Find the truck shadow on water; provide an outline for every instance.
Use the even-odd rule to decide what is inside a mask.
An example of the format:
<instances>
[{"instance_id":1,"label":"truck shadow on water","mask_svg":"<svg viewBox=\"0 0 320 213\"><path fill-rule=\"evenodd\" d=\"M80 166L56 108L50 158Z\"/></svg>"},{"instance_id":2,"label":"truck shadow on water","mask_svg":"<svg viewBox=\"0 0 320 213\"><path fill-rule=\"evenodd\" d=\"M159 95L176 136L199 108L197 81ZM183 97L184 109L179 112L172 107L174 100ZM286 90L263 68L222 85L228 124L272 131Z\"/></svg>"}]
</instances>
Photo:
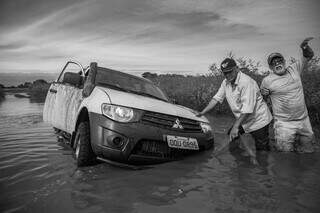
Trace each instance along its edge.
<instances>
[{"instance_id":1,"label":"truck shadow on water","mask_svg":"<svg viewBox=\"0 0 320 213\"><path fill-rule=\"evenodd\" d=\"M199 154L194 155L182 160L159 164L140 170L125 169L102 163L92 167L83 168L77 169L74 175L75 182L73 185L71 194L72 200L76 209L85 209L98 206L102 210L107 210L111 212L131 212L140 207L174 205L178 199L183 199L189 193L193 191L201 191L202 186L196 183L190 184L187 181L206 167L212 156L210 150Z\"/></svg>"}]
</instances>

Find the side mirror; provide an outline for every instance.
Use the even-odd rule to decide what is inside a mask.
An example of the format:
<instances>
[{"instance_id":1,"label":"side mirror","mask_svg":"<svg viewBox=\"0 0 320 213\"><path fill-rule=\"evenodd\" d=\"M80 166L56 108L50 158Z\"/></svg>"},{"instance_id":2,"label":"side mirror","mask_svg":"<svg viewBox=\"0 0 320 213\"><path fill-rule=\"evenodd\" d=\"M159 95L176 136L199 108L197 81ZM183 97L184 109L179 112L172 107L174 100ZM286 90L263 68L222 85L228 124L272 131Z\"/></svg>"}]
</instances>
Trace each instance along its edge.
<instances>
[{"instance_id":1,"label":"side mirror","mask_svg":"<svg viewBox=\"0 0 320 213\"><path fill-rule=\"evenodd\" d=\"M63 79L62 83L66 83L76 87L80 87L78 86L82 85L82 76L77 73L67 72L66 72L63 77Z\"/></svg>"},{"instance_id":2,"label":"side mirror","mask_svg":"<svg viewBox=\"0 0 320 213\"><path fill-rule=\"evenodd\" d=\"M98 66L96 62L92 62L90 65L90 69L88 73L88 75L85 82L84 83L84 87L82 93L83 97L87 97L90 96L91 93L95 87L95 80L97 73Z\"/></svg>"}]
</instances>

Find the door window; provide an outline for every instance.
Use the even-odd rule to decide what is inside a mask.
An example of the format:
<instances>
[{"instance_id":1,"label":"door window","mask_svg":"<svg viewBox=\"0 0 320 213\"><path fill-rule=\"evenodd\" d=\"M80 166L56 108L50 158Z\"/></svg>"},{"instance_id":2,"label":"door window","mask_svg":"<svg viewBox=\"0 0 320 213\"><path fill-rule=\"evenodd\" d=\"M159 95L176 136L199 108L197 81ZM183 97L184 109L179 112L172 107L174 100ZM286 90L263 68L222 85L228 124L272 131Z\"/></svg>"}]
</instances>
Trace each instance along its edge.
<instances>
[{"instance_id":1,"label":"door window","mask_svg":"<svg viewBox=\"0 0 320 213\"><path fill-rule=\"evenodd\" d=\"M74 73L76 73L80 75L84 75L82 73L82 68L77 64L73 62L68 62L61 73L57 81L59 83L63 83L63 81L65 73L69 72Z\"/></svg>"}]
</instances>

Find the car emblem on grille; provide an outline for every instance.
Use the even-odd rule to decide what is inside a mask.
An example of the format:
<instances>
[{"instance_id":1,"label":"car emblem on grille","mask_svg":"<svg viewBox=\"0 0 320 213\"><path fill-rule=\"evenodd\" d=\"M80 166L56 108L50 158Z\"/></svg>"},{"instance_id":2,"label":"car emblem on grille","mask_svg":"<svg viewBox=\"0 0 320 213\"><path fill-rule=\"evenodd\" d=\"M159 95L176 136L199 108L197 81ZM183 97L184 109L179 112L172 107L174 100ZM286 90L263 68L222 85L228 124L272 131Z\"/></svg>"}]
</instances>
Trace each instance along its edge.
<instances>
[{"instance_id":1,"label":"car emblem on grille","mask_svg":"<svg viewBox=\"0 0 320 213\"><path fill-rule=\"evenodd\" d=\"M177 118L175 121L173 126L171 127L174 128L183 129L183 126L181 124L179 119Z\"/></svg>"}]
</instances>

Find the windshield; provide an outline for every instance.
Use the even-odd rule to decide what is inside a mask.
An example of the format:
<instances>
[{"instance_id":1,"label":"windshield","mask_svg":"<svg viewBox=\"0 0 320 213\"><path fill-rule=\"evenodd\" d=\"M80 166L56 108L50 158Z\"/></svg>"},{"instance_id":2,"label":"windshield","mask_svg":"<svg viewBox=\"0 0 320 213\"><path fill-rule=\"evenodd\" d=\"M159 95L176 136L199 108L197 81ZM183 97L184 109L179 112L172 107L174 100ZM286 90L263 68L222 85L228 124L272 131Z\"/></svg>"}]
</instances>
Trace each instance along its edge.
<instances>
[{"instance_id":1,"label":"windshield","mask_svg":"<svg viewBox=\"0 0 320 213\"><path fill-rule=\"evenodd\" d=\"M128 74L113 70L99 67L96 74L95 83L100 86L106 87L119 90L133 93L141 95L155 98L160 99L166 101L168 101L168 99L162 91L157 87L150 82L146 80L138 78L139 77L133 76Z\"/></svg>"}]
</instances>

